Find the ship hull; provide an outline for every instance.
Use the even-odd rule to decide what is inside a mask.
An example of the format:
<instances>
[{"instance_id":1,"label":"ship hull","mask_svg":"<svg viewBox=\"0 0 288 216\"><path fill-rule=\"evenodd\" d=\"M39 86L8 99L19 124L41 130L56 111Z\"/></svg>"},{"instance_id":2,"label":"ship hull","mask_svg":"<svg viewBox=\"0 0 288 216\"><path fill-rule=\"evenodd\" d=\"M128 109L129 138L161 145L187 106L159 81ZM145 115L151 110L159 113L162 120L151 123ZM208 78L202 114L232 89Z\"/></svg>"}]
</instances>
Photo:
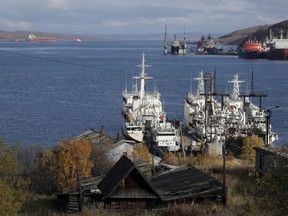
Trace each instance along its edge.
<instances>
[{"instance_id":1,"label":"ship hull","mask_svg":"<svg viewBox=\"0 0 288 216\"><path fill-rule=\"evenodd\" d=\"M256 51L243 51L245 52L241 52L237 55L241 58L248 59L257 59L262 58L262 52Z\"/></svg>"},{"instance_id":2,"label":"ship hull","mask_svg":"<svg viewBox=\"0 0 288 216\"><path fill-rule=\"evenodd\" d=\"M245 43L242 48L238 55L240 58L249 59L254 59L263 58L263 48L262 44L254 41L248 40L250 41L245 42Z\"/></svg>"},{"instance_id":3,"label":"ship hull","mask_svg":"<svg viewBox=\"0 0 288 216\"><path fill-rule=\"evenodd\" d=\"M124 124L122 127L122 134L128 139L135 140L133 141L139 142L143 142L143 134L142 130L131 130L127 129L127 127L125 123Z\"/></svg>"},{"instance_id":4,"label":"ship hull","mask_svg":"<svg viewBox=\"0 0 288 216\"><path fill-rule=\"evenodd\" d=\"M265 55L266 58L272 60L288 60L288 48L286 49L272 49L268 51Z\"/></svg>"}]
</instances>

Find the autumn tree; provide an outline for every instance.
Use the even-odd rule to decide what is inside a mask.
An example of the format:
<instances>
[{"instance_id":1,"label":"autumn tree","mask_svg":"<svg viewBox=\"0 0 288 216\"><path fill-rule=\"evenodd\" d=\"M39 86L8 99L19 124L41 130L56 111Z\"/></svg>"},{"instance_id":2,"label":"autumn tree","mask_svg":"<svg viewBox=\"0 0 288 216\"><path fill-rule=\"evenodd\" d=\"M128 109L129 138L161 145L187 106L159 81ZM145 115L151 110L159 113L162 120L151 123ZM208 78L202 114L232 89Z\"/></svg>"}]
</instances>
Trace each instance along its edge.
<instances>
[{"instance_id":1,"label":"autumn tree","mask_svg":"<svg viewBox=\"0 0 288 216\"><path fill-rule=\"evenodd\" d=\"M164 157L163 162L168 164L178 166L187 164L186 163L186 162L185 158L182 153L167 152Z\"/></svg>"},{"instance_id":2,"label":"autumn tree","mask_svg":"<svg viewBox=\"0 0 288 216\"><path fill-rule=\"evenodd\" d=\"M98 176L102 175L106 173L113 167L114 163L111 161L106 153L105 148L96 148L95 145L92 145L92 150L90 156L90 158L93 164L92 170L91 172L92 176Z\"/></svg>"},{"instance_id":3,"label":"autumn tree","mask_svg":"<svg viewBox=\"0 0 288 216\"><path fill-rule=\"evenodd\" d=\"M45 151L45 147L43 145L39 144L20 144L20 143L16 145L18 153L17 157L19 161L23 166L23 170L22 174L24 178L29 178L30 183L29 184L29 188L30 192L42 194L43 193L49 193L50 189L50 185L47 183L52 181L47 181L48 175L45 168L41 167L39 163L39 156Z\"/></svg>"},{"instance_id":4,"label":"autumn tree","mask_svg":"<svg viewBox=\"0 0 288 216\"><path fill-rule=\"evenodd\" d=\"M22 166L19 162L17 158L17 148L10 146L6 145L4 142L0 141L0 215L16 215L20 210L27 196L28 181L22 177Z\"/></svg>"},{"instance_id":5,"label":"autumn tree","mask_svg":"<svg viewBox=\"0 0 288 216\"><path fill-rule=\"evenodd\" d=\"M164 158L163 162L171 165L179 165L179 163L178 159L174 153L172 152L167 152L164 157Z\"/></svg>"},{"instance_id":6,"label":"autumn tree","mask_svg":"<svg viewBox=\"0 0 288 216\"><path fill-rule=\"evenodd\" d=\"M145 160L150 164L152 164L152 160L151 155L149 152L149 150L147 146L143 144L139 144L135 145L132 153L133 161L141 160Z\"/></svg>"},{"instance_id":7,"label":"autumn tree","mask_svg":"<svg viewBox=\"0 0 288 216\"><path fill-rule=\"evenodd\" d=\"M243 139L243 146L241 148L241 157L246 160L253 161L255 161L255 152L254 147L260 147L264 145L263 139L255 135L251 135L253 136L248 136Z\"/></svg>"},{"instance_id":8,"label":"autumn tree","mask_svg":"<svg viewBox=\"0 0 288 216\"><path fill-rule=\"evenodd\" d=\"M91 175L92 164L89 158L91 150L91 146L89 142L85 140L80 140L76 138L70 140L65 139L62 143L58 144L53 150L48 150L42 155L41 160L41 165L46 169L50 176L50 180L53 182L56 187L55 189L60 191L66 188L72 189L76 189L79 177L86 177Z\"/></svg>"}]
</instances>

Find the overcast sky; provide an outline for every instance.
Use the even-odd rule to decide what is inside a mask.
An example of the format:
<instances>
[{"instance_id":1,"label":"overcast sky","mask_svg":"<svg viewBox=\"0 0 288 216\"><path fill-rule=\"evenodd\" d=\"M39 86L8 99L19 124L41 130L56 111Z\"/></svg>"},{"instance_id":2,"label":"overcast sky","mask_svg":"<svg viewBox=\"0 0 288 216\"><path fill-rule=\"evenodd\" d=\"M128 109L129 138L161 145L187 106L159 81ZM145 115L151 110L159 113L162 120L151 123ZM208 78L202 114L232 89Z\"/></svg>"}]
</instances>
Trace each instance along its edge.
<instances>
[{"instance_id":1,"label":"overcast sky","mask_svg":"<svg viewBox=\"0 0 288 216\"><path fill-rule=\"evenodd\" d=\"M21 30L60 33L87 34L114 34L137 33L163 33L165 24L167 24L169 33L176 33L183 32L185 26L186 32L217 33L229 33L235 30L265 24L273 24L288 19L288 0L277 0L273 1L269 0L1 0L0 15L0 30L14 31Z\"/></svg>"}]
</instances>

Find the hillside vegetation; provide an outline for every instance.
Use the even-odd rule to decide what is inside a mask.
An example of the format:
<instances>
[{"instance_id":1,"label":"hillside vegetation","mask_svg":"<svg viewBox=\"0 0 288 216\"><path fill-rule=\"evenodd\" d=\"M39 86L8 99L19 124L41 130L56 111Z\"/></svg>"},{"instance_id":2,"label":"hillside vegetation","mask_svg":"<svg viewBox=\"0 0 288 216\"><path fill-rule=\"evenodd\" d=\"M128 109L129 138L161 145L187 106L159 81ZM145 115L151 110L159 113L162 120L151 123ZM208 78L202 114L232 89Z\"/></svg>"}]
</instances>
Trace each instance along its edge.
<instances>
[{"instance_id":1,"label":"hillside vegetation","mask_svg":"<svg viewBox=\"0 0 288 216\"><path fill-rule=\"evenodd\" d=\"M32 32L34 35L41 38L42 37L52 37L56 39L57 40L74 40L78 38L82 39L83 40L95 40L98 38L83 36L68 34L58 34L54 33L36 32ZM6 31L0 30L0 40L9 41L25 41L27 38L30 32L26 31Z\"/></svg>"},{"instance_id":2,"label":"hillside vegetation","mask_svg":"<svg viewBox=\"0 0 288 216\"><path fill-rule=\"evenodd\" d=\"M244 42L249 38L251 38L260 41L264 41L265 39L270 37L270 29L273 37L279 38L280 36L280 31L283 30L284 34L284 36L286 36L286 32L288 32L288 20L271 25L265 25L257 26L240 30L235 31L229 34L223 36L219 38L218 39L220 43L234 45L242 45L240 44Z\"/></svg>"}]
</instances>

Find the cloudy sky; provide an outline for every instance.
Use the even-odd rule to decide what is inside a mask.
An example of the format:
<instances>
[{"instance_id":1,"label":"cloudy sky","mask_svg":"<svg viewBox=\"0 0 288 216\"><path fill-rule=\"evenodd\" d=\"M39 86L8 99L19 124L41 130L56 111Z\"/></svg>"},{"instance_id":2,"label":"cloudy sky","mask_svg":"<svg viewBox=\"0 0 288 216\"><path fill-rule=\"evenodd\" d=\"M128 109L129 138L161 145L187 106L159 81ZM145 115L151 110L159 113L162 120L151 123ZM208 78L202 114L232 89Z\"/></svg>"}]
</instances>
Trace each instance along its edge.
<instances>
[{"instance_id":1,"label":"cloudy sky","mask_svg":"<svg viewBox=\"0 0 288 216\"><path fill-rule=\"evenodd\" d=\"M163 33L165 24L167 24L169 33L183 32L184 26L186 27L186 32L217 33L229 33L235 30L265 24L271 24L288 19L288 0L277 0L273 1L269 0L2 0L0 10L0 30L14 31L18 30L37 31L59 33L90 34L114 34L137 33Z\"/></svg>"}]
</instances>

